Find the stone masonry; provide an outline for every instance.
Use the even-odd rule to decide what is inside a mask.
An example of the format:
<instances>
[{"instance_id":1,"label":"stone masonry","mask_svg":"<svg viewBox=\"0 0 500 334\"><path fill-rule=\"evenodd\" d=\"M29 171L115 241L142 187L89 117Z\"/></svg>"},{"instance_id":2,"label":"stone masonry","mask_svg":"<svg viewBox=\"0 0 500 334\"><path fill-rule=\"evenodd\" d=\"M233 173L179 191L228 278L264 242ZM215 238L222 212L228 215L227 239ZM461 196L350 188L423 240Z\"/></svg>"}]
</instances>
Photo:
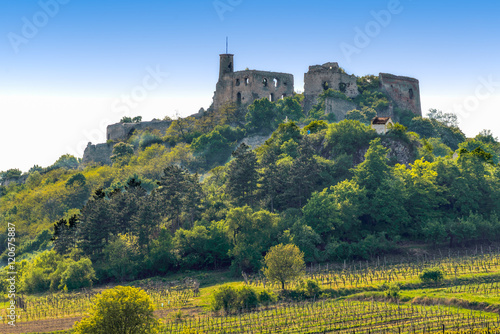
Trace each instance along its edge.
<instances>
[{"instance_id":1,"label":"stone masonry","mask_svg":"<svg viewBox=\"0 0 500 334\"><path fill-rule=\"evenodd\" d=\"M219 78L213 100L213 109L218 110L226 104L233 103L242 106L246 106L258 99L267 98L271 101L276 101L287 96L292 96L294 92L294 78L292 74L265 71L249 70L234 72L234 55L230 54L222 54L220 57L220 67Z\"/></svg>"},{"instance_id":2,"label":"stone masonry","mask_svg":"<svg viewBox=\"0 0 500 334\"><path fill-rule=\"evenodd\" d=\"M401 76L396 76L391 74L381 73L379 75L381 88L384 90L395 104L395 106L405 110L411 110L415 115L420 116L422 115L420 97L419 82L417 79Z\"/></svg>"},{"instance_id":3,"label":"stone masonry","mask_svg":"<svg viewBox=\"0 0 500 334\"><path fill-rule=\"evenodd\" d=\"M321 65L310 66L308 71L304 76L305 89L304 94L304 112L309 112L316 103L317 105L319 96L324 90L331 89L342 92L352 99L359 94L357 87L357 79L355 75L348 75L342 70L336 62L331 62Z\"/></svg>"}]
</instances>

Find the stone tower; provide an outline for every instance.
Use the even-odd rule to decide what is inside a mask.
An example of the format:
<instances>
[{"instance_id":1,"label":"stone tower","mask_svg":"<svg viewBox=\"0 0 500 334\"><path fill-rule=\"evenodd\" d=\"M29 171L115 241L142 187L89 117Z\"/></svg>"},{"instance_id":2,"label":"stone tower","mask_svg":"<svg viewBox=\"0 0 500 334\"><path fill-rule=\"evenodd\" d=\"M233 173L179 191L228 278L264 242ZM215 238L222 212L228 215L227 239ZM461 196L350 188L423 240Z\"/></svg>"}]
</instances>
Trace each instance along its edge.
<instances>
[{"instance_id":1,"label":"stone tower","mask_svg":"<svg viewBox=\"0 0 500 334\"><path fill-rule=\"evenodd\" d=\"M232 54L221 54L220 57L220 63L219 80L222 80L226 74L230 74L234 72L234 55Z\"/></svg>"}]
</instances>

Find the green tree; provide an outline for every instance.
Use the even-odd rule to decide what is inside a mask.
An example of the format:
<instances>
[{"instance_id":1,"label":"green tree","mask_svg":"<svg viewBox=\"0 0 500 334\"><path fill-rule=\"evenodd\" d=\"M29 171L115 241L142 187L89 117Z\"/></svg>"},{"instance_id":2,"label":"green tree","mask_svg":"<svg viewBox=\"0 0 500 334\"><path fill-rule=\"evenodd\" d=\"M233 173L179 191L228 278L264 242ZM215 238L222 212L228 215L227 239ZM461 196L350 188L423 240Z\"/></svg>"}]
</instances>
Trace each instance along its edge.
<instances>
[{"instance_id":1,"label":"green tree","mask_svg":"<svg viewBox=\"0 0 500 334\"><path fill-rule=\"evenodd\" d=\"M158 333L160 322L155 318L153 302L144 290L133 287L127 287L119 286L112 289L107 290L96 296L92 301L89 311L89 315L82 319L80 322L76 323L74 329L76 334L141 334Z\"/></svg>"},{"instance_id":2,"label":"green tree","mask_svg":"<svg viewBox=\"0 0 500 334\"><path fill-rule=\"evenodd\" d=\"M260 269L263 254L270 247L275 236L279 220L277 215L264 210L255 212L249 207L243 207L231 209L228 213L225 222L225 228L226 234L232 245L232 248L229 253L233 258L232 268L237 272L246 271L254 271Z\"/></svg>"},{"instance_id":3,"label":"green tree","mask_svg":"<svg viewBox=\"0 0 500 334\"><path fill-rule=\"evenodd\" d=\"M292 244L285 245L280 244L271 248L265 257L265 265L264 274L270 281L279 282L281 285L282 290L285 290L286 283L299 277L305 272L304 254L300 251L298 247Z\"/></svg>"},{"instance_id":4,"label":"green tree","mask_svg":"<svg viewBox=\"0 0 500 334\"><path fill-rule=\"evenodd\" d=\"M350 120L344 120L338 123L331 124L328 129L325 137L326 141L325 145L331 150L334 156L345 153L348 154L353 154L361 148L367 147L370 141L376 137L376 131L358 121Z\"/></svg>"},{"instance_id":5,"label":"green tree","mask_svg":"<svg viewBox=\"0 0 500 334\"><path fill-rule=\"evenodd\" d=\"M248 111L245 117L246 123L246 127L249 132L260 132L264 133L271 132L274 126L274 121L276 113L275 110L275 105L268 98L264 98L259 100L255 100L249 107L248 105Z\"/></svg>"},{"instance_id":6,"label":"green tree","mask_svg":"<svg viewBox=\"0 0 500 334\"><path fill-rule=\"evenodd\" d=\"M113 162L121 164L127 164L134 152L134 150L133 145L121 142L120 142L113 147L113 152L111 157L110 158Z\"/></svg>"},{"instance_id":7,"label":"green tree","mask_svg":"<svg viewBox=\"0 0 500 334\"><path fill-rule=\"evenodd\" d=\"M323 240L326 240L338 226L342 224L337 214L337 207L333 195L328 192L328 188L320 192L313 193L311 197L303 208L302 210L304 215L304 222L314 230L318 234L322 236Z\"/></svg>"},{"instance_id":8,"label":"green tree","mask_svg":"<svg viewBox=\"0 0 500 334\"><path fill-rule=\"evenodd\" d=\"M283 99L279 100L276 104L277 121L280 123L287 118L293 121L298 121L304 117L303 111L301 106L299 102L295 98L291 97L286 97Z\"/></svg>"},{"instance_id":9,"label":"green tree","mask_svg":"<svg viewBox=\"0 0 500 334\"><path fill-rule=\"evenodd\" d=\"M255 153L251 151L249 146L243 143L233 153L234 160L230 162L227 172L227 180L226 187L227 191L237 204L241 206L248 204L252 204L254 199L255 193L257 189L257 183L259 175L257 171L257 159Z\"/></svg>"}]
</instances>

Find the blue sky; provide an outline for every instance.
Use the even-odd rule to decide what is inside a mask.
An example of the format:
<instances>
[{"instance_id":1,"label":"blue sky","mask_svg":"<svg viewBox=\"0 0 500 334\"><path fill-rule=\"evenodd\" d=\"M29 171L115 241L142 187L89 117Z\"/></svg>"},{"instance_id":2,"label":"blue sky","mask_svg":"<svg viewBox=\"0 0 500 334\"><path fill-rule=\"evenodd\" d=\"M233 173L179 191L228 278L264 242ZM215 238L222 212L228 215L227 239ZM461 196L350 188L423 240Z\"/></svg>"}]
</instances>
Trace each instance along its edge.
<instances>
[{"instance_id":1,"label":"blue sky","mask_svg":"<svg viewBox=\"0 0 500 334\"><path fill-rule=\"evenodd\" d=\"M26 171L35 164L47 166L67 152L81 157L86 143L104 141L105 125L116 122L125 114L131 116L142 115L145 120L178 114L186 116L210 105L218 74L218 54L225 52L225 37L229 36L229 51L235 54L235 69L242 70L246 68L292 73L295 77L295 90L303 91L303 77L309 66L336 60L348 73L363 75L384 72L414 77L420 80L423 112L432 107L459 114L461 128L471 137L486 127L500 136L500 67L499 63L500 3L491 1L441 1L411 0L359 1L227 0L179 1L55 0L27 1L4 0L0 12L0 109L2 117L0 136L0 170L19 168ZM154 71L158 80L150 80ZM144 90L145 79L149 88Z\"/></svg>"}]
</instances>

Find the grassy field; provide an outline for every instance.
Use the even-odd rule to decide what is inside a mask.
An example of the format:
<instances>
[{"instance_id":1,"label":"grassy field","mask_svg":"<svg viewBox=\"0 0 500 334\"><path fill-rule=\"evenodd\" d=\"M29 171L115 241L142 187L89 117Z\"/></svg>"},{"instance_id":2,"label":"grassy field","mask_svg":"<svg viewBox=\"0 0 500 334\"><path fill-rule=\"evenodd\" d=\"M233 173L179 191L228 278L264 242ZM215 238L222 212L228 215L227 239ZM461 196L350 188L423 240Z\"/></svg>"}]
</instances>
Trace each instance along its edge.
<instances>
[{"instance_id":1,"label":"grassy field","mask_svg":"<svg viewBox=\"0 0 500 334\"><path fill-rule=\"evenodd\" d=\"M247 277L247 283L241 278L231 276L228 271L208 272L186 272L164 277L134 282L127 284L143 288L151 297L157 309L156 313L164 323L163 333L326 333L330 332L349 333L423 333L444 332L478 331L493 332L499 331L500 293L500 252L471 252L467 254L393 260L377 259L371 262L357 262L310 266L303 278L316 281L321 288L321 294L305 301L291 300L288 295L280 294L279 288L259 275ZM0 333L27 333L26 328L36 326L38 332L49 332L53 328L69 328L72 320L83 316L93 296L108 287L101 287L90 291L41 295L25 297L26 309L18 312L18 320L24 331L5 331L5 313L1 314ZM269 289L282 296L277 303L238 314L223 315L211 312L209 308L211 297L214 291L225 284L237 287L248 284L258 291ZM444 273L444 279L440 282L423 283L418 277L427 268L437 268ZM192 289L195 284L200 284L199 292ZM62 326L42 326L45 322ZM288 290L296 289L296 284L290 284Z\"/></svg>"}]
</instances>

